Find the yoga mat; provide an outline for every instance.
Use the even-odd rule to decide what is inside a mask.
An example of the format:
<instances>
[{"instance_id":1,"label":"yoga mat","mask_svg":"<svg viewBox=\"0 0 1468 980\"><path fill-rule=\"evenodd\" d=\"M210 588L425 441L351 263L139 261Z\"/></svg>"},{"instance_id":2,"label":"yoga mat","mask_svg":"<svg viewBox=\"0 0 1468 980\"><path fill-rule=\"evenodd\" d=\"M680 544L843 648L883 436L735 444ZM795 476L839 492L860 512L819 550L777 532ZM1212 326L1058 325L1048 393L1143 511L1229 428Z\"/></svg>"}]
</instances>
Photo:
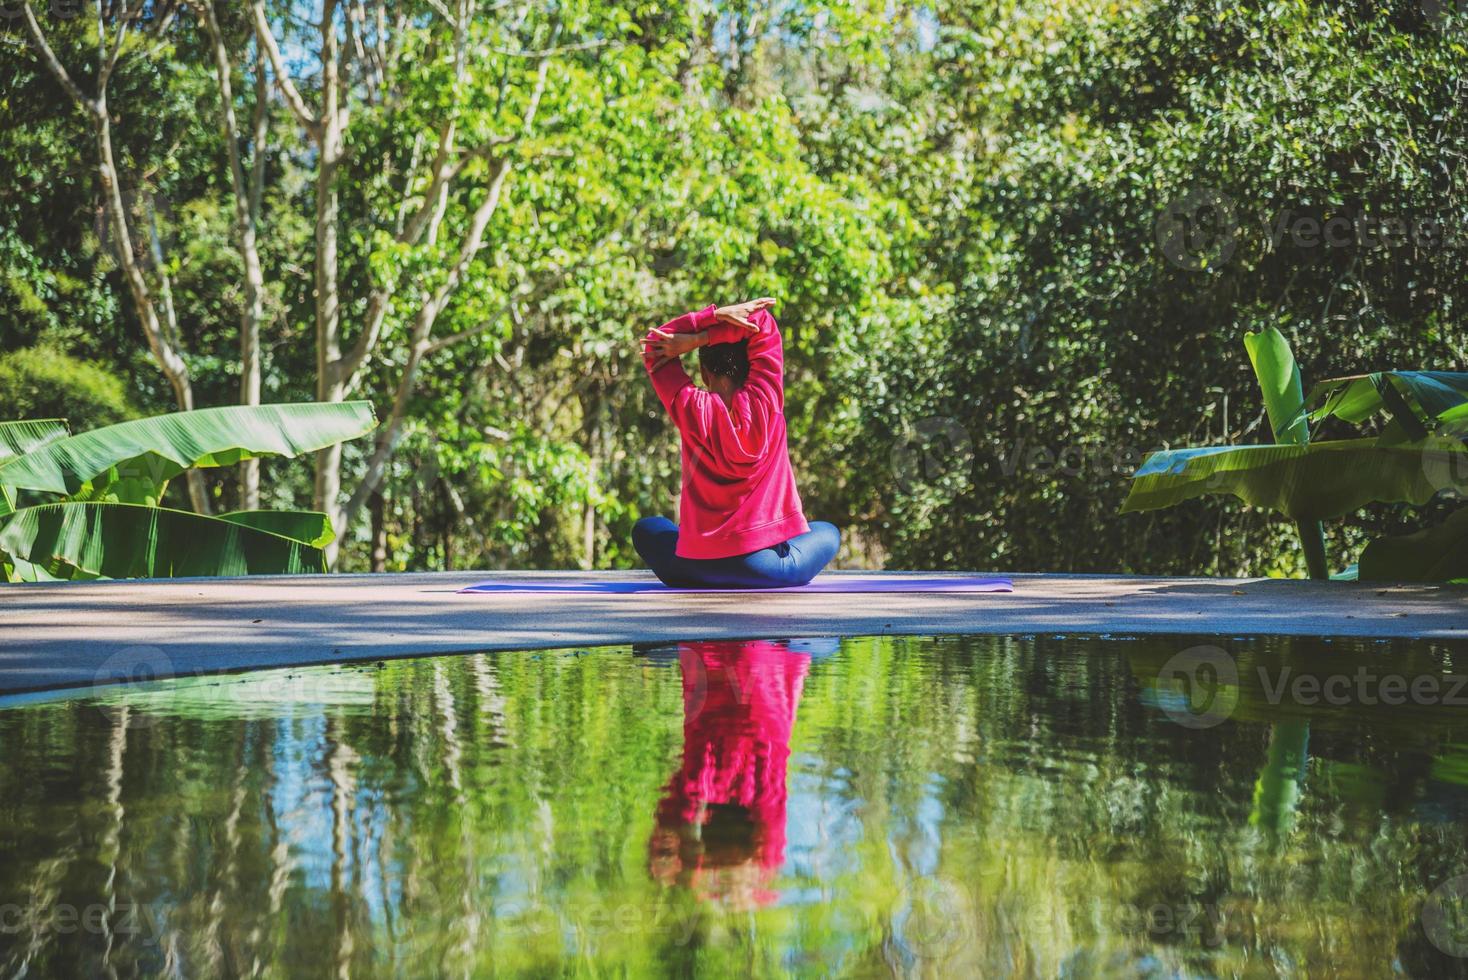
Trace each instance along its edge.
<instances>
[{"instance_id":1,"label":"yoga mat","mask_svg":"<svg viewBox=\"0 0 1468 980\"><path fill-rule=\"evenodd\" d=\"M762 589L670 588L656 581L638 580L601 580L597 579L526 582L512 580L486 581L458 590L460 594L514 593L606 594L751 593L779 592L800 593L988 593L1013 592L1011 580L996 577L889 575L875 576L835 575L819 576L806 586Z\"/></svg>"}]
</instances>

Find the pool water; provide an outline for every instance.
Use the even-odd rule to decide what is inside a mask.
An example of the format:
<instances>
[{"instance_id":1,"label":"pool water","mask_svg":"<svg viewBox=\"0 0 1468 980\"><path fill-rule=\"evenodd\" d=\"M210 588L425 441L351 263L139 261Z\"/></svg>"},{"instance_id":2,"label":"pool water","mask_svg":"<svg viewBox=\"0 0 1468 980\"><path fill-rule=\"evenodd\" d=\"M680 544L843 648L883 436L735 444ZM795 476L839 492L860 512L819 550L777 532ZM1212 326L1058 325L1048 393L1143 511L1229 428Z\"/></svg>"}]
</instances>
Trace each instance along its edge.
<instances>
[{"instance_id":1,"label":"pool water","mask_svg":"<svg viewBox=\"0 0 1468 980\"><path fill-rule=\"evenodd\" d=\"M0 709L0 976L359 976L530 975L1341 976L1460 976L1468 959L1468 689L1454 690L1468 651L1440 644L1175 638L891 637L741 642L440 657L171 681Z\"/></svg>"}]
</instances>

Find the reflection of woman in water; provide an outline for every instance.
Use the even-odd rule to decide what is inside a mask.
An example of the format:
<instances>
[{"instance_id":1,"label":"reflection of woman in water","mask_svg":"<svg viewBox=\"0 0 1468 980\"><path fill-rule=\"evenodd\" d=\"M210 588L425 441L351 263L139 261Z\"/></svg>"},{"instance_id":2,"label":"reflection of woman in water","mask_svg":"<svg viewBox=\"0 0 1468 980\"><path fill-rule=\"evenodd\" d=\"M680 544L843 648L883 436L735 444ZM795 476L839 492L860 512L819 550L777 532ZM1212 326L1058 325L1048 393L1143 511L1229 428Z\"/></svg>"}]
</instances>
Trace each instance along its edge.
<instances>
[{"instance_id":1,"label":"reflection of woman in water","mask_svg":"<svg viewBox=\"0 0 1468 980\"><path fill-rule=\"evenodd\" d=\"M649 851L650 871L661 882L690 887L701 896L742 907L768 903L777 896L767 887L784 860L786 811L786 776L790 736L811 657L778 642L741 642L688 642L679 646L684 705L684 746L682 766L671 778L659 805Z\"/></svg>"}]
</instances>

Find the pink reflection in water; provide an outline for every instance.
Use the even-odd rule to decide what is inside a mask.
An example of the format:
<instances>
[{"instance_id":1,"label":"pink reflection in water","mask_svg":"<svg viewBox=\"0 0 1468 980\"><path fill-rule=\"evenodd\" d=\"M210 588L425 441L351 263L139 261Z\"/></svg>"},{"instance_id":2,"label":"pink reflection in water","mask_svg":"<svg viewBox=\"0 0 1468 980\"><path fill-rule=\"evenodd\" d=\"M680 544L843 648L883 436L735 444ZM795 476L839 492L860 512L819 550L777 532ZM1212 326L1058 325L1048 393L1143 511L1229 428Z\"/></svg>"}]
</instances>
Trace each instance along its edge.
<instances>
[{"instance_id":1,"label":"pink reflection in water","mask_svg":"<svg viewBox=\"0 0 1468 980\"><path fill-rule=\"evenodd\" d=\"M652 876L667 884L688 887L702 898L740 907L768 904L779 896L769 885L783 862L786 836L786 778L790 736L811 657L773 641L680 643L684 712L684 746L682 766L671 778L656 812L656 824L648 850Z\"/></svg>"}]
</instances>

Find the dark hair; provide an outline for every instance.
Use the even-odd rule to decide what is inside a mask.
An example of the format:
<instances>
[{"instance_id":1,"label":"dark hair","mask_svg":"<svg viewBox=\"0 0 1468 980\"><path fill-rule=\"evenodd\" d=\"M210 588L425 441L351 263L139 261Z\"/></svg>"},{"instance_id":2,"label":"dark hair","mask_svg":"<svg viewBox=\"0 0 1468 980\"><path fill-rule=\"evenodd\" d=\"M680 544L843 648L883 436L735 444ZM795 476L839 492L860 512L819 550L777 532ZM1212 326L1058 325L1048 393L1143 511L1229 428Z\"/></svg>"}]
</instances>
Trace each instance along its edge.
<instances>
[{"instance_id":1,"label":"dark hair","mask_svg":"<svg viewBox=\"0 0 1468 980\"><path fill-rule=\"evenodd\" d=\"M699 365L711 374L731 379L738 385L743 385L747 379L749 368L747 351L748 340L741 340L733 343L715 344L699 348Z\"/></svg>"}]
</instances>

